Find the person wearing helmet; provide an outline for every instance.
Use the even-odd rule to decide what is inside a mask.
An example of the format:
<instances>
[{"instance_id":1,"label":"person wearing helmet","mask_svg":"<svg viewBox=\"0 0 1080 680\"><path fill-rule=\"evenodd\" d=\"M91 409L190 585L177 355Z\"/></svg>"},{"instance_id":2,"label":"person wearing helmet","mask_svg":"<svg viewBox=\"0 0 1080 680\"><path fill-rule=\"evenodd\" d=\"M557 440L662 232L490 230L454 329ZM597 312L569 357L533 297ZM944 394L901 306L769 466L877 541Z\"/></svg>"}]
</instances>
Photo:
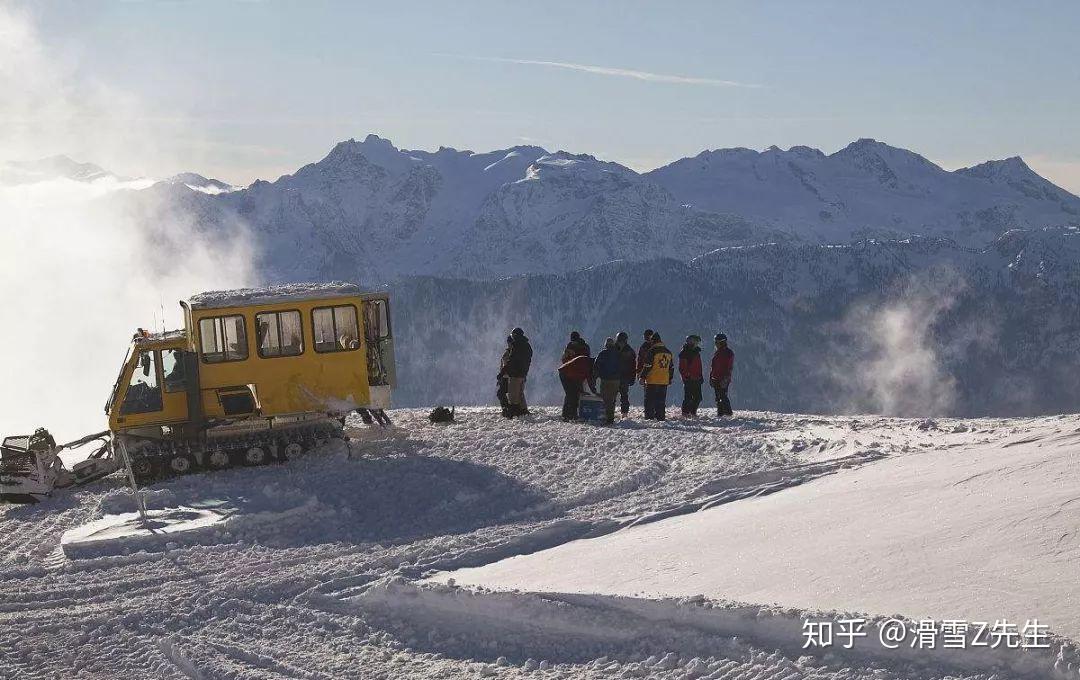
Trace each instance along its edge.
<instances>
[{"instance_id":1,"label":"person wearing helmet","mask_svg":"<svg viewBox=\"0 0 1080 680\"><path fill-rule=\"evenodd\" d=\"M519 327L513 330L508 340L508 347L509 351L504 370L507 384L506 391L509 417L525 415L529 413L525 396L525 387L533 353L529 339L525 335L523 330Z\"/></svg>"},{"instance_id":2,"label":"person wearing helmet","mask_svg":"<svg viewBox=\"0 0 1080 680\"><path fill-rule=\"evenodd\" d=\"M684 397L682 405L682 416L687 417L696 417L698 408L702 398L701 390L703 381L703 371L702 366L700 344L701 338L695 335L691 335L686 338L684 345L679 354L679 369L684 387Z\"/></svg>"},{"instance_id":3,"label":"person wearing helmet","mask_svg":"<svg viewBox=\"0 0 1080 680\"><path fill-rule=\"evenodd\" d=\"M648 350L641 374L641 379L645 386L645 418L663 421L666 417L666 399L668 386L672 380L674 372L674 359L672 353L667 349L658 333L654 333L651 337L651 345Z\"/></svg>"},{"instance_id":4,"label":"person wearing helmet","mask_svg":"<svg viewBox=\"0 0 1080 680\"><path fill-rule=\"evenodd\" d=\"M711 361L710 378L710 384L714 390L716 398L718 416L728 416L733 415L732 409L728 395L728 391L732 378L734 359L734 352L727 346L727 335L719 333L713 338L716 350Z\"/></svg>"},{"instance_id":5,"label":"person wearing helmet","mask_svg":"<svg viewBox=\"0 0 1080 680\"><path fill-rule=\"evenodd\" d=\"M630 410L629 389L635 383L637 374L637 354L630 345L628 333L620 330L615 339L616 349L620 358L621 367L619 391L620 409L623 417L627 416Z\"/></svg>"}]
</instances>

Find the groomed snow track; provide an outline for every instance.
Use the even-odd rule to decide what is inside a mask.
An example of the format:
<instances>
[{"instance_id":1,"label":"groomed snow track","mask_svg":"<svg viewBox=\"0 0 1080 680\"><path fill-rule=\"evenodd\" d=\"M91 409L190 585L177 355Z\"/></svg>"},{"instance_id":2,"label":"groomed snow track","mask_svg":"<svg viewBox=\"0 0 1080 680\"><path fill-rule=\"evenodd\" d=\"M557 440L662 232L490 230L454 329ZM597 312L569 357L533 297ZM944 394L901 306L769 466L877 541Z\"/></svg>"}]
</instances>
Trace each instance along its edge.
<instances>
[{"instance_id":1,"label":"groomed snow track","mask_svg":"<svg viewBox=\"0 0 1080 680\"><path fill-rule=\"evenodd\" d=\"M397 411L394 421L411 434L379 448L332 442L314 455L280 466L231 470L168 480L148 489L149 508L212 507L224 517L216 534L190 546L163 540L158 549L67 559L57 549L62 532L90 519L135 509L131 497L114 477L31 508L0 508L0 678L431 678L488 677L816 678L820 679L1078 677L1068 644L1060 652L1061 676L1041 676L1009 661L990 669L964 660L932 659L929 665L907 656L809 655L784 641L801 612L700 601L480 592L416 582L437 571L478 565L786 488L890 456L1014 438L1036 425L1065 432L1080 428L1080 419L949 421L933 423L875 418L829 418L752 414L725 421L710 418L655 424L632 420L610 429L560 423L554 410L543 410L522 421L504 421L494 409L465 409L454 426L430 425L423 411ZM783 625L762 625L763 615Z\"/></svg>"}]
</instances>

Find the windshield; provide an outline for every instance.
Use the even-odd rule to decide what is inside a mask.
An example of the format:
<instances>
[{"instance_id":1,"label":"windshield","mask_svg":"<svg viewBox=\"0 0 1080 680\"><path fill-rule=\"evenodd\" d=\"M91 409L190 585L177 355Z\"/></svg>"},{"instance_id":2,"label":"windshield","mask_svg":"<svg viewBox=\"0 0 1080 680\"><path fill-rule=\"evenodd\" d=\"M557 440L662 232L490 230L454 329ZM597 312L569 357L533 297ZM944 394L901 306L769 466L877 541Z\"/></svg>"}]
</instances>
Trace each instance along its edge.
<instances>
[{"instance_id":1,"label":"windshield","mask_svg":"<svg viewBox=\"0 0 1080 680\"><path fill-rule=\"evenodd\" d=\"M121 364L119 372L104 409L106 414L110 413L113 404L116 398L123 376L126 365L131 354L131 347L129 346L125 353L124 358Z\"/></svg>"}]
</instances>

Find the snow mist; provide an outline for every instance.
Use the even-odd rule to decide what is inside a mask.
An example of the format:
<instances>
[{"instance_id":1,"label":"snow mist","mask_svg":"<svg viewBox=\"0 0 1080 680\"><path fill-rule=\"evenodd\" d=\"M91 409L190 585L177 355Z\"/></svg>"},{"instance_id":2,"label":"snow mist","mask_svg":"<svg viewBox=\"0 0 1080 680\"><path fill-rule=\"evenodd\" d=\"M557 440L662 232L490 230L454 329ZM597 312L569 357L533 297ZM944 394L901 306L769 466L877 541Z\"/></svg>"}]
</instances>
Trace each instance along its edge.
<instances>
[{"instance_id":1,"label":"snow mist","mask_svg":"<svg viewBox=\"0 0 1080 680\"><path fill-rule=\"evenodd\" d=\"M0 392L0 434L22 434L45 425L62 441L106 428L102 407L117 376L126 347L136 328L180 327L182 320L177 300L204 289L244 285L252 279L250 250L243 225L232 225L225 233L203 234L192 221L166 209L169 193L147 188L153 181L104 177L89 183L54 177L0 188L0 294L5 341ZM0 5L0 112L0 148L6 160L29 159L67 151L58 145L71 143L86 153L78 140L90 140L105 158L142 157L152 148L139 144L144 132L131 124L130 99L99 85L82 89L47 52L28 18ZM122 114L111 107L116 102L125 102Z\"/></svg>"},{"instance_id":2,"label":"snow mist","mask_svg":"<svg viewBox=\"0 0 1080 680\"><path fill-rule=\"evenodd\" d=\"M953 269L927 270L910 277L885 301L864 301L850 309L840 325L839 333L849 340L842 345L843 358L835 358L827 365L832 379L840 387L844 410L851 412L872 412L890 416L919 417L941 415L952 411L957 399L957 381L945 367L949 348L940 346L934 331L935 324L953 307L966 286L963 280Z\"/></svg>"}]
</instances>

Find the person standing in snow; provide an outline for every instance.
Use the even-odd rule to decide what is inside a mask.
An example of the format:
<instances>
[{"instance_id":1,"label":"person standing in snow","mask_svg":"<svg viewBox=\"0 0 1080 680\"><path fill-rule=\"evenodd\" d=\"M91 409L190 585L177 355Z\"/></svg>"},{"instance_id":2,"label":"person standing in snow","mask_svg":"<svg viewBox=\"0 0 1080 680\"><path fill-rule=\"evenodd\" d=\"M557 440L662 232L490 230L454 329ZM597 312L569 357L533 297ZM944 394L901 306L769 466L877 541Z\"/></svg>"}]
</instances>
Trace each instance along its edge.
<instances>
[{"instance_id":1,"label":"person standing in snow","mask_svg":"<svg viewBox=\"0 0 1080 680\"><path fill-rule=\"evenodd\" d=\"M507 394L509 417L529 414L525 394L525 387L533 353L529 340L525 335L522 328L514 328L509 339L509 352L504 370L507 382Z\"/></svg>"},{"instance_id":2,"label":"person standing in snow","mask_svg":"<svg viewBox=\"0 0 1080 680\"><path fill-rule=\"evenodd\" d=\"M568 422L578 419L580 396L584 391L584 387L587 382L594 395L597 391L592 383L592 365L591 350L578 331L573 331L562 356L562 363L559 368L560 381L564 390L564 400L562 414L562 419Z\"/></svg>"},{"instance_id":3,"label":"person standing in snow","mask_svg":"<svg viewBox=\"0 0 1080 680\"><path fill-rule=\"evenodd\" d=\"M654 333L653 329L646 329L643 334L643 341L639 347L637 353L636 367L635 376L641 376L643 371L648 352L652 344ZM647 401L645 404L646 418L648 418L649 408Z\"/></svg>"},{"instance_id":4,"label":"person standing in snow","mask_svg":"<svg viewBox=\"0 0 1080 680\"><path fill-rule=\"evenodd\" d=\"M614 420L616 399L619 393L622 380L623 363L615 339L610 337L606 339L604 348L598 354L593 364L593 377L600 380L600 393L605 409L605 424L612 424Z\"/></svg>"},{"instance_id":5,"label":"person standing in snow","mask_svg":"<svg viewBox=\"0 0 1080 680\"><path fill-rule=\"evenodd\" d=\"M630 409L629 390L636 380L638 372L637 367L637 354L629 344L629 335L624 331L620 331L615 338L616 349L619 354L621 365L619 395L621 412L624 417L628 415Z\"/></svg>"},{"instance_id":6,"label":"person standing in snow","mask_svg":"<svg viewBox=\"0 0 1080 680\"><path fill-rule=\"evenodd\" d=\"M728 391L732 378L734 359L734 353L727 345L727 336L722 333L717 333L714 339L716 351L711 361L710 378L710 384L714 390L716 398L718 416L733 415L732 409L728 395Z\"/></svg>"},{"instance_id":7,"label":"person standing in snow","mask_svg":"<svg viewBox=\"0 0 1080 680\"><path fill-rule=\"evenodd\" d=\"M573 357L559 367L560 381L564 390L564 399L562 413L562 419L567 422L577 420L579 415L580 398L587 382L592 393L596 395L596 390L592 380L592 368L593 360L589 355L582 354Z\"/></svg>"},{"instance_id":8,"label":"person standing in snow","mask_svg":"<svg viewBox=\"0 0 1080 680\"><path fill-rule=\"evenodd\" d=\"M667 349L658 333L654 333L651 337L651 345L648 350L641 373L641 379L645 386L645 418L662 421L666 419L666 399L668 386L672 381L674 373L674 358L671 352Z\"/></svg>"},{"instance_id":9,"label":"person standing in snow","mask_svg":"<svg viewBox=\"0 0 1080 680\"><path fill-rule=\"evenodd\" d=\"M698 408L702 398L703 371L699 345L701 338L695 335L691 335L686 338L684 345L679 354L679 370L684 386L684 397L682 405L682 416L687 417L696 417Z\"/></svg>"},{"instance_id":10,"label":"person standing in snow","mask_svg":"<svg viewBox=\"0 0 1080 680\"><path fill-rule=\"evenodd\" d=\"M501 407L502 415L507 418L512 417L508 395L508 378L506 374L506 370L510 357L513 340L512 336L507 336L506 341L506 348L503 353L500 362L500 367L497 377L497 391L496 395Z\"/></svg>"}]
</instances>

